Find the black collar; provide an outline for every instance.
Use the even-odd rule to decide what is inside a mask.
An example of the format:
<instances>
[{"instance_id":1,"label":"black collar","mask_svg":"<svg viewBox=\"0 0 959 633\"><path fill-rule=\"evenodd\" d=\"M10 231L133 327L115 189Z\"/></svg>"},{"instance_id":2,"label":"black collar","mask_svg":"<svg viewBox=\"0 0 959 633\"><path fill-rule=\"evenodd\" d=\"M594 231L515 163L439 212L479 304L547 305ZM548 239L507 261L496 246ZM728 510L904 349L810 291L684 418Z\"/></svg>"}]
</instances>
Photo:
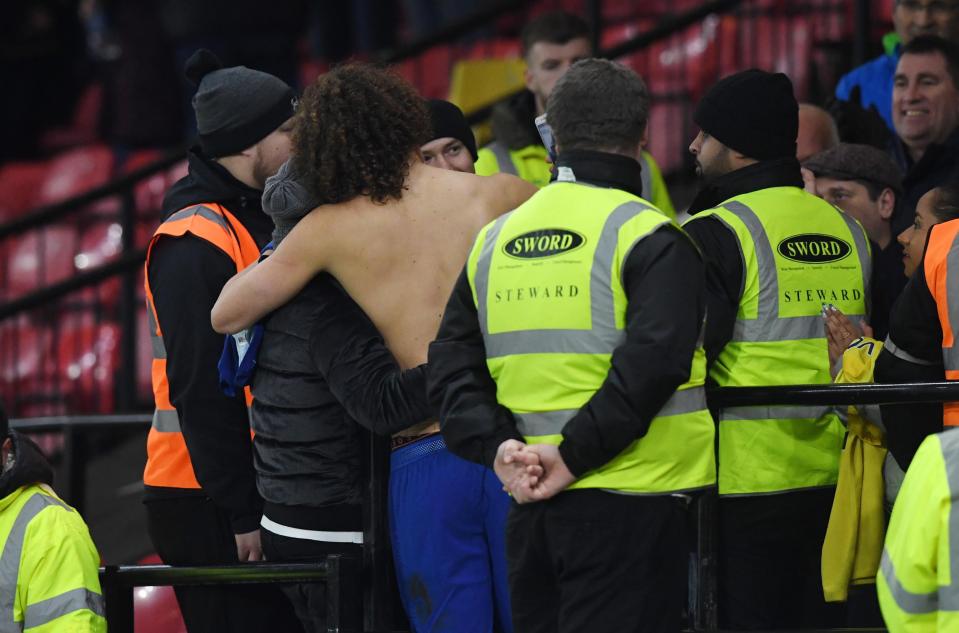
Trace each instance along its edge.
<instances>
[{"instance_id":1,"label":"black collar","mask_svg":"<svg viewBox=\"0 0 959 633\"><path fill-rule=\"evenodd\" d=\"M704 210L713 208L733 197L767 188L789 186L803 188L803 183L799 162L794 158L783 158L759 162L726 174L703 186L689 207L688 213L691 215Z\"/></svg>"},{"instance_id":2,"label":"black collar","mask_svg":"<svg viewBox=\"0 0 959 633\"><path fill-rule=\"evenodd\" d=\"M642 196L642 167L637 160L622 155L590 150L577 149L564 151L558 156L556 163L556 179L560 181L564 179L563 170L568 169L572 171L576 181L603 187L623 190L640 197Z\"/></svg>"}]
</instances>

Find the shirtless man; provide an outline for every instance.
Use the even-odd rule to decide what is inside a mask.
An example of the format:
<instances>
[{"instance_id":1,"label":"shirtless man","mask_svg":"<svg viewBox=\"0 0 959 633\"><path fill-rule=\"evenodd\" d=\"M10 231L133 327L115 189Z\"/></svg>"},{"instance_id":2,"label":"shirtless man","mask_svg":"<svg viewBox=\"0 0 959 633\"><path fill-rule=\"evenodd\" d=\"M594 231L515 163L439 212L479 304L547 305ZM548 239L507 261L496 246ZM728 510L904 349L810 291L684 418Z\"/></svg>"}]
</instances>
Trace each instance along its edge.
<instances>
[{"instance_id":1,"label":"shirtless man","mask_svg":"<svg viewBox=\"0 0 959 633\"><path fill-rule=\"evenodd\" d=\"M228 281L214 308L211 322L220 333L242 330L290 299L321 271L331 272L373 321L401 366L407 368L426 362L428 343L434 339L447 301L477 233L487 223L524 202L537 188L511 175L483 177L430 167L420 162L419 147L431 137L426 105L410 86L389 72L362 65L347 65L320 77L305 93L296 116L294 135L295 170L309 187L335 203L316 208L294 228L270 258ZM390 507L394 552L404 604L416 631L432 630L442 620L458 631L493 631L495 611L500 630L511 631L504 587L493 587L497 599L490 603L490 580L503 562L483 545L485 531L502 532L502 523L484 516L490 500L483 480L489 472L449 453L437 432L439 423L433 422L406 430L392 456Z\"/></svg>"}]
</instances>

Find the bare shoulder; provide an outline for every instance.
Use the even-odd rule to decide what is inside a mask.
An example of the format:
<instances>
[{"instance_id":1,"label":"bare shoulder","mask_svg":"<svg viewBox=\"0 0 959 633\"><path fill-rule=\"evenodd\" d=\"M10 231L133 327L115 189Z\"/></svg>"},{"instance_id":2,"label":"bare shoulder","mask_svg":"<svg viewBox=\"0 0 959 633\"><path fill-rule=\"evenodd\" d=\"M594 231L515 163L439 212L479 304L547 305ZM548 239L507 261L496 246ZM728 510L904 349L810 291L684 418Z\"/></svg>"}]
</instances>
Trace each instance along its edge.
<instances>
[{"instance_id":1,"label":"bare shoulder","mask_svg":"<svg viewBox=\"0 0 959 633\"><path fill-rule=\"evenodd\" d=\"M488 176L478 176L474 178L474 188L473 197L482 203L482 208L487 220L491 220L518 207L538 191L536 186L515 176L501 173Z\"/></svg>"}]
</instances>

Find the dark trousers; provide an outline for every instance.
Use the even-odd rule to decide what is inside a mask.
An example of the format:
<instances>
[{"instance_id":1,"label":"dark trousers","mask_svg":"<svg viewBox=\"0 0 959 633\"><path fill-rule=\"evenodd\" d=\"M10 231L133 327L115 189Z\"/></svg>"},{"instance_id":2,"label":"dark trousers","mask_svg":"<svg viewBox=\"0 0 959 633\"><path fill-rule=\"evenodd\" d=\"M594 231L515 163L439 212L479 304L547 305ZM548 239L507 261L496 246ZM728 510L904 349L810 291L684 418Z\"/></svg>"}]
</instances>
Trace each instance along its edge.
<instances>
[{"instance_id":1,"label":"dark trousers","mask_svg":"<svg viewBox=\"0 0 959 633\"><path fill-rule=\"evenodd\" d=\"M352 556L358 560L362 559L362 546L348 543L331 543L286 537L263 529L261 533L261 540L265 557L273 562L323 562L330 554L342 554ZM327 603L327 591L325 583L298 583L294 584L281 585L282 590L289 600L306 633L327 633L326 607ZM352 587L343 589L353 591Z\"/></svg>"},{"instance_id":2,"label":"dark trousers","mask_svg":"<svg viewBox=\"0 0 959 633\"><path fill-rule=\"evenodd\" d=\"M824 601L821 577L821 553L835 489L830 488L751 497L723 497L719 499L718 569L719 627L735 630L751 630L808 627L817 628L844 626L844 605L828 604Z\"/></svg>"},{"instance_id":3,"label":"dark trousers","mask_svg":"<svg viewBox=\"0 0 959 633\"><path fill-rule=\"evenodd\" d=\"M666 496L627 496L599 490L564 491L549 501L512 506L507 524L507 562L515 633L597 633L612 632L673 633L678 631L684 597L687 568L684 520L680 500Z\"/></svg>"},{"instance_id":4,"label":"dark trousers","mask_svg":"<svg viewBox=\"0 0 959 633\"><path fill-rule=\"evenodd\" d=\"M198 496L150 500L145 502L149 534L159 556L166 564L180 566L229 564L238 562L234 537L227 516L208 498ZM223 585L215 586L173 587L189 633L215 633L234 632L251 633L298 632L302 630L287 599L275 585Z\"/></svg>"}]
</instances>

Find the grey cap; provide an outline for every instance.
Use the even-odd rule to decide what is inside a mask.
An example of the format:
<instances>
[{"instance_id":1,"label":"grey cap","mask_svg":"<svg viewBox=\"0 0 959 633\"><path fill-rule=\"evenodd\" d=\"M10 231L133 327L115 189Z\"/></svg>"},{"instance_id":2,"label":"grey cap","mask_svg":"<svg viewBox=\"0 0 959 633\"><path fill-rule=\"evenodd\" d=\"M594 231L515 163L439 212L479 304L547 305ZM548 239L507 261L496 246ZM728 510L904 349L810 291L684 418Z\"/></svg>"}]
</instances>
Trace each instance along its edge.
<instances>
[{"instance_id":1,"label":"grey cap","mask_svg":"<svg viewBox=\"0 0 959 633\"><path fill-rule=\"evenodd\" d=\"M280 168L276 174L267 178L262 197L262 207L265 213L273 219L275 228L272 235L274 247L278 246L297 222L310 212L314 208L320 205L319 198L311 194L293 169L293 161L291 157Z\"/></svg>"},{"instance_id":2,"label":"grey cap","mask_svg":"<svg viewBox=\"0 0 959 633\"><path fill-rule=\"evenodd\" d=\"M901 193L903 176L901 170L888 154L874 147L862 144L840 143L839 145L814 155L804 162L802 166L813 172L817 177L830 178L840 180L854 180L865 181L893 189L897 193Z\"/></svg>"},{"instance_id":3,"label":"grey cap","mask_svg":"<svg viewBox=\"0 0 959 633\"><path fill-rule=\"evenodd\" d=\"M189 58L185 66L186 77L199 87L192 101L195 113L201 146L208 156L217 157L235 154L255 144L278 128L294 114L297 101L293 89L282 80L270 74L240 66L224 68L217 57L207 49L200 49Z\"/></svg>"}]
</instances>

